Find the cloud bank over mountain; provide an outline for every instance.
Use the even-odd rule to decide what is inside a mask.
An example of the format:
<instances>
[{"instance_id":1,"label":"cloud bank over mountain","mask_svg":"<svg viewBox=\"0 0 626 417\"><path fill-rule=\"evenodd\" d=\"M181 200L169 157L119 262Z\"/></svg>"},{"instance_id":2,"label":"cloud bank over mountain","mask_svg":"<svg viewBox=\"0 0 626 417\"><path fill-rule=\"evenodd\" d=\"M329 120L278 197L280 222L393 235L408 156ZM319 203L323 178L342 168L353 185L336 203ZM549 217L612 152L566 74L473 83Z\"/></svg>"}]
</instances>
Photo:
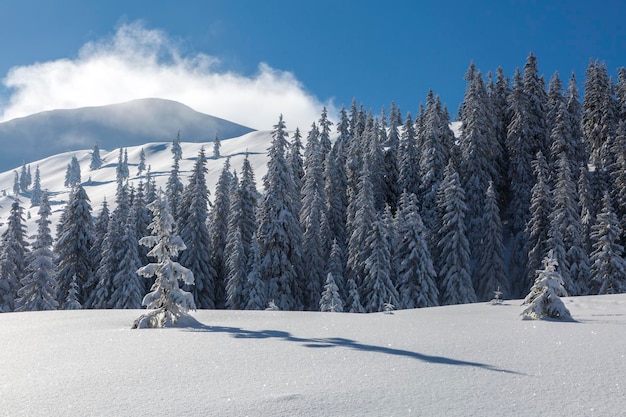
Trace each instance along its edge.
<instances>
[{"instance_id":1,"label":"cloud bank over mountain","mask_svg":"<svg viewBox=\"0 0 626 417\"><path fill-rule=\"evenodd\" d=\"M185 54L178 43L161 30L147 28L140 21L120 26L112 37L85 44L75 57L12 68L2 81L10 93L4 108L0 109L0 122L48 110L74 108L111 104L149 97L163 98L183 103L198 111L258 129L270 129L282 113L289 128L308 128L311 122L318 119L324 104L307 91L292 73L275 69L264 63L260 63L256 74L248 76L221 69L219 59L202 53Z\"/></svg>"}]
</instances>

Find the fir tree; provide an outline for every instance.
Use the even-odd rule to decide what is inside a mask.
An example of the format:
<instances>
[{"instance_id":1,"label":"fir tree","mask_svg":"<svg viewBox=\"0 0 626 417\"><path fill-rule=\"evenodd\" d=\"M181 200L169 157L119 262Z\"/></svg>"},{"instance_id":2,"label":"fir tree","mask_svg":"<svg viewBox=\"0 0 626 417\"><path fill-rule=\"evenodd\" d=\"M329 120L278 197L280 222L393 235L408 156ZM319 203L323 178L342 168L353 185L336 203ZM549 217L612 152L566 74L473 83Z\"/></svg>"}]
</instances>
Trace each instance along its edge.
<instances>
[{"instance_id":1,"label":"fir tree","mask_svg":"<svg viewBox=\"0 0 626 417\"><path fill-rule=\"evenodd\" d=\"M591 238L593 242L593 251L590 258L591 266L591 294L613 294L626 292L626 260L624 257L624 247L619 244L619 241L622 231L617 218L612 207L610 197L608 192L606 192L603 199L603 205L602 209L598 215L596 223L592 226Z\"/></svg>"},{"instance_id":2,"label":"fir tree","mask_svg":"<svg viewBox=\"0 0 626 417\"><path fill-rule=\"evenodd\" d=\"M229 242L227 248L226 264L228 273L226 277L226 297L225 306L227 309L236 310L243 309L247 299L244 293L244 289L248 275L247 268L248 264L243 243L241 236L241 230L238 226L233 228L232 233L229 229Z\"/></svg>"},{"instance_id":3,"label":"fir tree","mask_svg":"<svg viewBox=\"0 0 626 417\"><path fill-rule=\"evenodd\" d=\"M193 299L193 295L179 288L179 280L188 285L193 285L194 277L191 271L171 259L178 256L179 252L185 250L186 246L179 236L173 234L175 222L169 210L167 199L159 197L148 206L154 214L153 221L149 227L153 234L139 239L139 244L152 248L148 255L157 261L137 269L137 274L147 278L156 277L150 292L143 297L142 304L152 311L141 316L135 321L133 328L163 327L169 324L175 325L180 317L187 314L190 309L194 311L196 307Z\"/></svg>"},{"instance_id":4,"label":"fir tree","mask_svg":"<svg viewBox=\"0 0 626 417\"><path fill-rule=\"evenodd\" d=\"M392 102L389 119L389 133L385 144L384 159L384 178L386 194L386 204L390 206L394 213L401 193L399 183L399 157L400 139L399 128L403 122L398 108Z\"/></svg>"},{"instance_id":5,"label":"fir tree","mask_svg":"<svg viewBox=\"0 0 626 417\"><path fill-rule=\"evenodd\" d=\"M31 179L29 174L29 170L27 170L25 162L22 166L21 170L20 181L20 191L25 192L27 191L31 184Z\"/></svg>"},{"instance_id":6,"label":"fir tree","mask_svg":"<svg viewBox=\"0 0 626 417\"><path fill-rule=\"evenodd\" d=\"M51 222L49 218L51 211L47 193L44 192L41 197L41 203L38 211L39 217L37 221L37 234L30 253L26 259L27 263L26 274L20 281L21 287L18 291L18 298L16 302L16 311L54 310L59 306L56 293L55 266L53 262L53 254L51 248L53 242L50 229Z\"/></svg>"},{"instance_id":7,"label":"fir tree","mask_svg":"<svg viewBox=\"0 0 626 417\"><path fill-rule=\"evenodd\" d=\"M31 206L39 206L42 198L41 180L39 166L36 167L34 182L31 194Z\"/></svg>"},{"instance_id":8,"label":"fir tree","mask_svg":"<svg viewBox=\"0 0 626 417\"><path fill-rule=\"evenodd\" d=\"M301 197L300 223L304 229L303 242L303 257L304 267L307 273L305 308L312 310L319 308L319 299L324 277L324 260L327 255L322 238L322 218L324 214L324 185L321 148L316 134L309 134L305 150L305 161L303 183Z\"/></svg>"},{"instance_id":9,"label":"fir tree","mask_svg":"<svg viewBox=\"0 0 626 417\"><path fill-rule=\"evenodd\" d=\"M213 153L212 155L213 159L217 159L220 158L220 154L221 142L218 134L216 134L214 139L213 142Z\"/></svg>"},{"instance_id":10,"label":"fir tree","mask_svg":"<svg viewBox=\"0 0 626 417\"><path fill-rule=\"evenodd\" d=\"M326 107L324 107L319 121L319 142L321 151L321 155L322 165L324 167L326 163L326 159L332 148L332 144L330 138L331 126L334 124L328 118L328 113Z\"/></svg>"},{"instance_id":11,"label":"fir tree","mask_svg":"<svg viewBox=\"0 0 626 417\"><path fill-rule=\"evenodd\" d=\"M366 239L370 235L373 224L377 221L377 215L374 207L372 185L370 179L370 171L368 163L366 159L362 169L361 180L359 184L358 194L354 200L350 202L350 206L355 206L353 210L355 213L352 221L347 223L347 228L349 232L349 237L347 255L347 279L353 279L358 287L362 282L362 280L365 275L365 261L369 255L369 249L366 244Z\"/></svg>"},{"instance_id":12,"label":"fir tree","mask_svg":"<svg viewBox=\"0 0 626 417\"><path fill-rule=\"evenodd\" d=\"M542 153L537 153L537 158L533 163L536 182L532 189L531 206L531 217L526 229L526 234L528 237L528 245L527 249L528 255L527 271L525 284L521 288L522 290L530 288L534 279L536 271L540 269L543 260L548 252L548 234L550 226L550 214L552 207L551 189L549 184L547 163Z\"/></svg>"},{"instance_id":13,"label":"fir tree","mask_svg":"<svg viewBox=\"0 0 626 417\"><path fill-rule=\"evenodd\" d=\"M530 146L531 155L536 155L540 150L544 156L549 154L550 147L549 134L546 123L546 118L547 96L545 90L544 80L539 76L536 56L531 52L527 59L524 69L523 80L523 89L526 100L527 132L528 136L526 138Z\"/></svg>"},{"instance_id":14,"label":"fir tree","mask_svg":"<svg viewBox=\"0 0 626 417\"><path fill-rule=\"evenodd\" d=\"M145 293L145 287L141 278L136 272L140 265L140 262L136 229L137 214L134 206L131 209L126 221L125 230L120 246L123 253L120 263L119 269L113 278L113 290L108 304L113 308L120 309L140 309L142 298Z\"/></svg>"},{"instance_id":15,"label":"fir tree","mask_svg":"<svg viewBox=\"0 0 626 417\"><path fill-rule=\"evenodd\" d=\"M92 264L96 268L98 268L102 260L103 255L102 254L103 246L110 220L110 213L107 200L104 197L99 213L94 222L93 241L90 253ZM85 294L93 295L98 284L97 269L90 277L89 281L84 284ZM89 300L85 300L85 307L90 307Z\"/></svg>"},{"instance_id":16,"label":"fir tree","mask_svg":"<svg viewBox=\"0 0 626 417\"><path fill-rule=\"evenodd\" d=\"M338 287L336 284L332 273L328 273L325 283L323 292L319 301L319 310L322 312L343 312L343 302L339 293Z\"/></svg>"},{"instance_id":17,"label":"fir tree","mask_svg":"<svg viewBox=\"0 0 626 417\"><path fill-rule=\"evenodd\" d=\"M361 303L358 288L356 283L351 277L347 283L347 289L348 297L345 304L346 311L352 313L366 313L365 309Z\"/></svg>"},{"instance_id":18,"label":"fir tree","mask_svg":"<svg viewBox=\"0 0 626 417\"><path fill-rule=\"evenodd\" d=\"M20 194L20 184L19 175L17 171L14 171L14 175L13 192L14 195L17 196Z\"/></svg>"},{"instance_id":19,"label":"fir tree","mask_svg":"<svg viewBox=\"0 0 626 417\"><path fill-rule=\"evenodd\" d=\"M98 142L96 142L91 153L90 170L96 170L100 168L102 166L103 162L101 158Z\"/></svg>"},{"instance_id":20,"label":"fir tree","mask_svg":"<svg viewBox=\"0 0 626 417\"><path fill-rule=\"evenodd\" d=\"M416 135L412 117L409 112L406 117L401 139L400 149L399 176L398 180L400 188L403 192L418 194L420 186L419 171L419 158L416 141Z\"/></svg>"},{"instance_id":21,"label":"fir tree","mask_svg":"<svg viewBox=\"0 0 626 417\"><path fill-rule=\"evenodd\" d=\"M146 158L143 146L140 151L140 157L139 162L137 168L137 175L140 176L146 169Z\"/></svg>"},{"instance_id":22,"label":"fir tree","mask_svg":"<svg viewBox=\"0 0 626 417\"><path fill-rule=\"evenodd\" d=\"M509 158L510 203L508 207L509 229L511 236L509 272L511 276L511 290L514 295L521 295L527 288L526 272L527 258L527 238L525 234L526 225L530 218L530 205L532 190L532 163L533 157L531 145L529 138L529 125L526 96L523 90L521 75L518 68L514 77L512 92L509 100L511 111L511 121L508 127L506 144Z\"/></svg>"},{"instance_id":23,"label":"fir tree","mask_svg":"<svg viewBox=\"0 0 626 417\"><path fill-rule=\"evenodd\" d=\"M472 242L472 264L475 265L480 255L477 244L481 241L485 227L483 223L484 202L484 195L491 181L499 183L497 167L493 162L501 159L501 151L493 133L493 122L489 110L487 95L480 72L477 72L468 85L463 107L462 131L460 142L463 157L461 163L460 170L462 174L462 185L465 192L465 198L468 211L466 220L468 241ZM474 272L474 287L478 289L478 283Z\"/></svg>"},{"instance_id":24,"label":"fir tree","mask_svg":"<svg viewBox=\"0 0 626 417\"><path fill-rule=\"evenodd\" d=\"M390 243L386 237L384 227L382 222L378 220L373 224L371 233L364 244L369 248L368 253L369 256L365 259L365 274L363 278L362 290L364 303L365 312L377 312L384 311L386 301L398 306L398 294L394 284L391 278L391 264Z\"/></svg>"},{"instance_id":25,"label":"fir tree","mask_svg":"<svg viewBox=\"0 0 626 417\"><path fill-rule=\"evenodd\" d=\"M397 286L399 294L399 307L408 309L435 306L439 305L439 293L436 282L436 274L430 252L425 239L425 229L418 211L418 205L416 195L404 192L401 197L395 221L397 235L400 239L394 254L396 264L398 268L397 275Z\"/></svg>"},{"instance_id":26,"label":"fir tree","mask_svg":"<svg viewBox=\"0 0 626 417\"><path fill-rule=\"evenodd\" d=\"M565 320L570 320L571 316L570 312L565 306L560 298L567 295L560 273L557 271L558 263L552 252L551 250L543 260L543 268L536 271L537 276L529 294L525 298L523 304L528 306L522 313L523 318L537 319L547 317Z\"/></svg>"},{"instance_id":27,"label":"fir tree","mask_svg":"<svg viewBox=\"0 0 626 417\"><path fill-rule=\"evenodd\" d=\"M182 195L184 188L179 176L180 166L180 161L182 158L182 149L180 143L180 131L174 139L171 148L173 159L172 167L166 186L166 193L172 216L176 219L178 216L178 205Z\"/></svg>"},{"instance_id":28,"label":"fir tree","mask_svg":"<svg viewBox=\"0 0 626 417\"><path fill-rule=\"evenodd\" d=\"M71 188L81 183L81 171L79 163L76 156L72 156L71 162L67 166L64 185L67 187Z\"/></svg>"},{"instance_id":29,"label":"fir tree","mask_svg":"<svg viewBox=\"0 0 626 417\"><path fill-rule=\"evenodd\" d=\"M246 281L244 285L243 295L245 304L243 309L250 310L264 310L267 303L267 298L266 294L267 290L265 282L261 275L261 260L258 243L256 235L253 236L250 244L247 269L248 273Z\"/></svg>"},{"instance_id":30,"label":"fir tree","mask_svg":"<svg viewBox=\"0 0 626 417\"><path fill-rule=\"evenodd\" d=\"M28 243L26 239L26 226L24 223L23 209L17 199L12 203L10 212L7 222L7 227L3 234L1 239L0 268L0 312L9 312L14 311L16 299L18 294L19 284L26 272L28 249Z\"/></svg>"},{"instance_id":31,"label":"fir tree","mask_svg":"<svg viewBox=\"0 0 626 417\"><path fill-rule=\"evenodd\" d=\"M118 183L118 188L116 194L116 200L117 206L114 210L109 220L107 231L103 240L101 249L102 253L100 262L95 272L97 283L95 290L80 304L93 308L114 308L112 297L115 287L114 278L118 273L123 272L121 269L122 260L127 250L124 244L124 237L127 232L127 222L130 212L130 204L127 184Z\"/></svg>"},{"instance_id":32,"label":"fir tree","mask_svg":"<svg viewBox=\"0 0 626 417\"><path fill-rule=\"evenodd\" d=\"M286 139L285 124L281 115L272 133L272 143L268 154L269 158L267 174L263 178L265 192L259 211L259 220L258 237L260 252L260 274L267 287L267 300L273 300L281 310L290 310L302 308L302 287L300 281L302 268L301 263L301 252L302 232L297 216L295 198L295 187L293 175L285 157L285 151L288 145Z\"/></svg>"},{"instance_id":33,"label":"fir tree","mask_svg":"<svg viewBox=\"0 0 626 417\"><path fill-rule=\"evenodd\" d=\"M553 205L550 217L550 226L548 244L559 264L559 269L567 292L571 295L583 295L588 281L588 258L583 248L582 229L576 191L576 185L572 179L567 152L563 152L558 156L556 175L553 194Z\"/></svg>"},{"instance_id":34,"label":"fir tree","mask_svg":"<svg viewBox=\"0 0 626 417\"><path fill-rule=\"evenodd\" d=\"M57 237L54 249L57 265L57 274L56 279L59 286L57 290L57 300L64 300L63 308L67 308L67 298L74 275L77 287L77 301L82 304L88 294L84 291L85 283L90 282L90 277L93 272L93 266L91 256L91 249L93 245L93 233L94 227L89 198L82 186L78 185L73 189L68 203L64 211L62 219L57 229Z\"/></svg>"},{"instance_id":35,"label":"fir tree","mask_svg":"<svg viewBox=\"0 0 626 417\"><path fill-rule=\"evenodd\" d=\"M447 167L441 187L441 194L440 209L443 214L438 244L440 253L439 264L439 275L441 282L441 301L442 305L472 303L477 301L475 292L471 281L469 243L467 239L465 221L467 210L464 200L464 191L460 184L459 176L450 162Z\"/></svg>"},{"instance_id":36,"label":"fir tree","mask_svg":"<svg viewBox=\"0 0 626 417\"><path fill-rule=\"evenodd\" d=\"M503 241L503 229L493 182L491 182L488 188L485 196L483 217L482 222L484 228L480 242L475 242L477 257L477 262L474 282L477 284L476 289L478 300L485 300L490 299L490 295L496 290L503 292L508 290L508 284L505 272L504 259L504 255L505 249Z\"/></svg>"},{"instance_id":37,"label":"fir tree","mask_svg":"<svg viewBox=\"0 0 626 417\"><path fill-rule=\"evenodd\" d=\"M226 243L228 227L228 220L230 205L230 192L233 176L230 170L230 161L227 157L215 187L215 197L213 203L212 209L209 215L209 223L210 245L211 250L210 261L211 267L214 271L214 300L216 307L223 309L226 297L225 286L227 271L224 250Z\"/></svg>"},{"instance_id":38,"label":"fir tree","mask_svg":"<svg viewBox=\"0 0 626 417\"><path fill-rule=\"evenodd\" d=\"M63 307L66 310L78 310L84 308L79 301L79 285L78 280L75 274L71 279L66 299L64 300Z\"/></svg>"},{"instance_id":39,"label":"fir tree","mask_svg":"<svg viewBox=\"0 0 626 417\"><path fill-rule=\"evenodd\" d=\"M182 195L182 201L180 205L179 228L180 237L186 244L187 249L181 253L179 260L180 264L190 269L194 276L194 286L186 289L193 294L195 303L198 308L211 309L216 308L215 297L215 286L216 272L210 261L210 254L214 252L207 224L209 200L209 193L207 188L205 176L207 172L205 155L203 147L199 152L189 183Z\"/></svg>"},{"instance_id":40,"label":"fir tree","mask_svg":"<svg viewBox=\"0 0 626 417\"><path fill-rule=\"evenodd\" d=\"M325 189L326 219L333 236L328 236L328 242L324 242L326 247L330 241L336 241L343 253L345 253L347 241L346 219L348 203L347 196L347 180L345 168L345 147L336 143L326 160L324 191Z\"/></svg>"},{"instance_id":41,"label":"fir tree","mask_svg":"<svg viewBox=\"0 0 626 417\"><path fill-rule=\"evenodd\" d=\"M582 118L582 128L590 157L588 161L598 169L606 167L608 161L603 160L608 156L602 151L607 149L606 144L614 134L616 127L615 106L613 101L612 92L613 88L607 72L606 65L597 62L590 62L586 72L585 87L585 93L583 103L584 112Z\"/></svg>"}]
</instances>

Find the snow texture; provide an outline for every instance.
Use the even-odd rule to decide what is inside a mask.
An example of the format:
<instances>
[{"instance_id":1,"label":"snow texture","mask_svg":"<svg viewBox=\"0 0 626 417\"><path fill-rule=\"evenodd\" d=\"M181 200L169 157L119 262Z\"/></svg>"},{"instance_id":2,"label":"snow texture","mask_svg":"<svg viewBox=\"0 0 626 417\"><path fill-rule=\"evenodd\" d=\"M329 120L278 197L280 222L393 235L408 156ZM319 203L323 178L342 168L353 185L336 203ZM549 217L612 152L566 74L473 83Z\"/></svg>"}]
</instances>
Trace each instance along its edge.
<instances>
[{"instance_id":1,"label":"snow texture","mask_svg":"<svg viewBox=\"0 0 626 417\"><path fill-rule=\"evenodd\" d=\"M0 416L143 416L166 415L193 416L492 416L513 415L536 416L617 416L626 408L624 335L626 294L562 298L577 322L533 321L519 320L520 300L506 301L502 305L472 304L368 314L326 313L313 312L200 310L179 321L177 328L134 331L129 328L139 310L97 310L8 313L0 315L0 366L3 376L0 386ZM177 397L155 389L156 376L164 377L168 387L177 387Z\"/></svg>"}]
</instances>

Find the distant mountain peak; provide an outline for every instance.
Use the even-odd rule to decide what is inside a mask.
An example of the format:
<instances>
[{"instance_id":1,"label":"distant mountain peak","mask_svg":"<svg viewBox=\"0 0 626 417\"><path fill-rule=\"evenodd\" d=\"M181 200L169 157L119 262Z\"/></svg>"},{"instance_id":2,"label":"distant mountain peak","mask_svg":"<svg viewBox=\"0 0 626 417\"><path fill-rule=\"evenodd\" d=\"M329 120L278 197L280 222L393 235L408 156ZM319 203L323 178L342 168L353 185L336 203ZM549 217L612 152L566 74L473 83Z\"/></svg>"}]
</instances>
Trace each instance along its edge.
<instances>
[{"instance_id":1,"label":"distant mountain peak","mask_svg":"<svg viewBox=\"0 0 626 417\"><path fill-rule=\"evenodd\" d=\"M211 141L217 136L221 139L237 137L253 131L253 129L222 119L199 112L179 102L157 98L143 98L111 105L86 107L74 109L62 109L47 111L0 123L0 141L3 151L0 155L0 171L8 170L19 166L23 163L38 160L62 152L91 149L97 141L101 149L110 149L139 145L150 142L171 141L179 131L184 142L204 142Z\"/></svg>"}]
</instances>

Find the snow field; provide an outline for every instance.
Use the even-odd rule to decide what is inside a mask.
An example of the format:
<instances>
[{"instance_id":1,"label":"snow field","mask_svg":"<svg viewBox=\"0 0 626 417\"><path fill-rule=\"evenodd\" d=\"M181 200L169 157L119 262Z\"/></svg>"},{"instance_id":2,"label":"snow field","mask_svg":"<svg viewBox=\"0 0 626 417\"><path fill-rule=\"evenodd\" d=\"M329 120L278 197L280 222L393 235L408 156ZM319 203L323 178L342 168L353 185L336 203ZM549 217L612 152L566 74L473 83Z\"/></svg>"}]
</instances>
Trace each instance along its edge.
<instances>
[{"instance_id":1,"label":"snow field","mask_svg":"<svg viewBox=\"0 0 626 417\"><path fill-rule=\"evenodd\" d=\"M504 305L473 304L371 314L203 310L195 312L190 319L179 322L179 328L129 330L140 310L99 310L10 313L0 315L0 368L4 372L0 388L0 416L148 416L157 415L200 416L272 416L276 415L327 416L492 416L507 415L540 416L618 416L626 407L623 379L626 369L623 327L626 323L626 295L563 298L576 322L520 320L520 300L505 301Z\"/></svg>"}]
</instances>

